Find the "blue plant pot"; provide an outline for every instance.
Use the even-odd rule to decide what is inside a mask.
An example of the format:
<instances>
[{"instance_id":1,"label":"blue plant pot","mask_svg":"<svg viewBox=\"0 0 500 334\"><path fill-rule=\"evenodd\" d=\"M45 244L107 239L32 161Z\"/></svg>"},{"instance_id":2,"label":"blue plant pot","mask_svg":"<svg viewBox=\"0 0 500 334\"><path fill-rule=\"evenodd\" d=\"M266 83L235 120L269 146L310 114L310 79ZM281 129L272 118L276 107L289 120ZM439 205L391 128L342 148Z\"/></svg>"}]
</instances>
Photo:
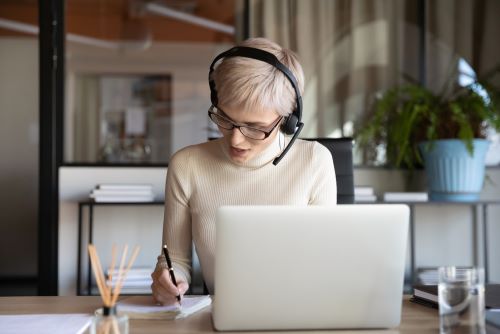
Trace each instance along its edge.
<instances>
[{"instance_id":1,"label":"blue plant pot","mask_svg":"<svg viewBox=\"0 0 500 334\"><path fill-rule=\"evenodd\" d=\"M488 140L478 139L473 139L473 155L471 156L466 147L463 141L456 139L446 139L429 142L427 141L419 144L419 148L424 160L430 200L435 201L452 201L465 202L478 200L483 185L485 169L484 161L489 144Z\"/></svg>"}]
</instances>

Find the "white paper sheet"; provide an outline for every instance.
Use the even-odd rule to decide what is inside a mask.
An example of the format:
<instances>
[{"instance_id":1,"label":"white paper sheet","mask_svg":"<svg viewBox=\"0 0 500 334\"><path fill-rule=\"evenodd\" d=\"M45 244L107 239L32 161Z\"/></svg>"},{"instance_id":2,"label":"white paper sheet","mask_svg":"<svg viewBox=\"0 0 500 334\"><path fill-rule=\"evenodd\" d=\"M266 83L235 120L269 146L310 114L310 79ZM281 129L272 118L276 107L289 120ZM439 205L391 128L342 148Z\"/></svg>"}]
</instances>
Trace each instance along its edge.
<instances>
[{"instance_id":1,"label":"white paper sheet","mask_svg":"<svg viewBox=\"0 0 500 334\"><path fill-rule=\"evenodd\" d=\"M127 313L131 319L177 319L185 317L200 310L205 307L211 304L211 300L210 296L184 296L182 300L182 307L179 308L177 305L163 306L156 305L154 304L151 296L135 296L133 297L125 298L118 303L117 309L119 313Z\"/></svg>"},{"instance_id":2,"label":"white paper sheet","mask_svg":"<svg viewBox=\"0 0 500 334\"><path fill-rule=\"evenodd\" d=\"M84 332L90 324L91 318L90 314L32 314L28 315L0 315L0 332L3 334L31 334L35 333L40 334L80 334Z\"/></svg>"}]
</instances>

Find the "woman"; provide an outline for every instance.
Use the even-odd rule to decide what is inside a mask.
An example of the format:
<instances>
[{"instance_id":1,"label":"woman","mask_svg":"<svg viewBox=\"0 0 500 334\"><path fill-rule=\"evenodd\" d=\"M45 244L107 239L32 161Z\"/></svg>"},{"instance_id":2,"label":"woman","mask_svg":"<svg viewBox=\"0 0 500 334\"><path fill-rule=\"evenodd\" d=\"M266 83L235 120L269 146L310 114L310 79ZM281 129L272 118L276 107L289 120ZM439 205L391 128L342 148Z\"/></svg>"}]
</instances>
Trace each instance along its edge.
<instances>
[{"instance_id":1,"label":"woman","mask_svg":"<svg viewBox=\"0 0 500 334\"><path fill-rule=\"evenodd\" d=\"M244 41L239 46L264 50L274 55L295 77L296 84L292 84L282 71L265 61L239 56L226 56L211 74L212 106L209 111L210 118L216 124L223 135L220 139L185 148L177 152L171 159L168 170L165 194L166 198L163 240L168 246L177 282L177 288L170 280L164 256L160 255L153 277L152 292L156 301L163 304L175 304L177 295L183 295L188 289L190 281L192 243L194 240L204 279L210 293L213 293L214 279L215 215L217 208L224 205L336 205L336 185L334 168L330 152L319 143L298 140L279 164L274 165L275 158L282 154L285 146L285 136L279 131L285 129L282 124L295 115L300 99L295 90L303 92L304 78L301 66L293 53L264 38L255 38Z\"/></svg>"}]
</instances>

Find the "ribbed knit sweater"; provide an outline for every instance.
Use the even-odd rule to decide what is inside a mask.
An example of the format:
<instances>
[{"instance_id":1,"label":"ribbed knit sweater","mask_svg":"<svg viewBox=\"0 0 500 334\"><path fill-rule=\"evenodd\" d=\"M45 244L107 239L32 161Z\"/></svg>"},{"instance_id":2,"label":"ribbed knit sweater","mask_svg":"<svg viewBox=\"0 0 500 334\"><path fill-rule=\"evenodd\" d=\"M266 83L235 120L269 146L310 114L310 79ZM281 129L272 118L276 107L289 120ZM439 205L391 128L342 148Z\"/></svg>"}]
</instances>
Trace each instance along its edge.
<instances>
[{"instance_id":1,"label":"ribbed knit sweater","mask_svg":"<svg viewBox=\"0 0 500 334\"><path fill-rule=\"evenodd\" d=\"M165 207L163 231L163 242L167 244L177 279L190 283L192 245L194 241L204 280L210 293L213 293L214 282L215 230L215 216L217 208L224 205L335 205L337 192L334 166L330 152L323 146L316 142L297 140L288 153L276 167L271 161L282 151L277 135L275 140L257 156L242 164L237 164L230 159L228 148L221 139L187 147L175 153L169 164L167 175L165 195ZM159 255L157 266L165 268L165 257Z\"/></svg>"}]
</instances>

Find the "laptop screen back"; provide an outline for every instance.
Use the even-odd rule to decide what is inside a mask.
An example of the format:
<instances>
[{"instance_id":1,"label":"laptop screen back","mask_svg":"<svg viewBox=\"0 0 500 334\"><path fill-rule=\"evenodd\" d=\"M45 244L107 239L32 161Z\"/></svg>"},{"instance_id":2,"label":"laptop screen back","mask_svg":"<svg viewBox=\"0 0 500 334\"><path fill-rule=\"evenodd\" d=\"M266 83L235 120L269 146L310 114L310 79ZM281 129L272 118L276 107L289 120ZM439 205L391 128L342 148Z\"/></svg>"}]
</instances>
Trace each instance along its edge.
<instances>
[{"instance_id":1,"label":"laptop screen back","mask_svg":"<svg viewBox=\"0 0 500 334\"><path fill-rule=\"evenodd\" d=\"M213 311L214 326L219 330L327 329L342 328L382 328L395 327L400 323L409 216L409 208L404 205L339 205L335 207L239 206L223 207L218 210L216 218L217 239L216 245L215 292Z\"/></svg>"}]
</instances>

